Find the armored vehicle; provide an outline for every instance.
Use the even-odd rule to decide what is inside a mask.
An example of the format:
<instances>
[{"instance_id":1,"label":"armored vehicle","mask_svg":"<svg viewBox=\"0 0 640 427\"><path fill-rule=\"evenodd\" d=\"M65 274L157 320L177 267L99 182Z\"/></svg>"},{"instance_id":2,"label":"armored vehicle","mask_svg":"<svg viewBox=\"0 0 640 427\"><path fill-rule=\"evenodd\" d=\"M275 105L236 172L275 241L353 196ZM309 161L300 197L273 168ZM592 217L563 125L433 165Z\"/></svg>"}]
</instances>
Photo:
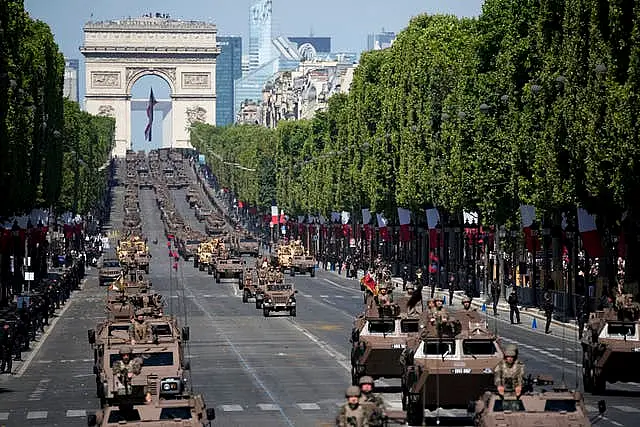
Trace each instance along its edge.
<instances>
[{"instance_id":1,"label":"armored vehicle","mask_svg":"<svg viewBox=\"0 0 640 427\"><path fill-rule=\"evenodd\" d=\"M474 401L485 391L494 388L494 369L503 358L503 352L496 336L488 330L485 323L468 322L465 326L458 320L445 317L425 322L422 317L419 345L403 353L401 361L403 366L402 379L402 400L407 412L407 422L411 425L421 425L424 419L424 409L434 410L438 408L451 409L461 409L468 408L468 402Z\"/></svg>"},{"instance_id":2,"label":"armored vehicle","mask_svg":"<svg viewBox=\"0 0 640 427\"><path fill-rule=\"evenodd\" d=\"M417 343L419 328L419 318L407 316L401 312L401 308L398 304L378 305L371 299L364 312L355 319L350 341L352 345L351 354L352 376L352 384L358 386L360 377L367 375L375 379L382 378L400 378L402 374L402 367L400 363L400 357L404 349Z\"/></svg>"},{"instance_id":3,"label":"armored vehicle","mask_svg":"<svg viewBox=\"0 0 640 427\"><path fill-rule=\"evenodd\" d=\"M243 274L245 263L242 259L233 257L235 258L220 256L215 258L215 262L214 266L215 270L215 277L216 283L220 283L222 278L234 278L238 279L241 284L243 280Z\"/></svg>"},{"instance_id":4,"label":"armored vehicle","mask_svg":"<svg viewBox=\"0 0 640 427\"><path fill-rule=\"evenodd\" d=\"M210 215L212 216L207 217L205 224L205 231L208 235L213 236L218 236L225 233L225 221L221 218L215 215Z\"/></svg>"},{"instance_id":5,"label":"armored vehicle","mask_svg":"<svg viewBox=\"0 0 640 427\"><path fill-rule=\"evenodd\" d=\"M118 259L114 257L110 257L103 260L99 270L99 286L107 285L111 284L119 278L122 273L122 269L120 263Z\"/></svg>"},{"instance_id":6,"label":"armored vehicle","mask_svg":"<svg viewBox=\"0 0 640 427\"><path fill-rule=\"evenodd\" d=\"M257 299L257 294L261 292L257 276L252 269L245 269L243 273L243 280L239 284L239 289L243 292L242 297L242 302L247 303L250 298Z\"/></svg>"},{"instance_id":7,"label":"armored vehicle","mask_svg":"<svg viewBox=\"0 0 640 427\"><path fill-rule=\"evenodd\" d=\"M213 257L214 247L218 245L216 239L202 242L198 245L197 253L194 257L194 267L196 267L201 271L207 270L209 274L213 274Z\"/></svg>"},{"instance_id":8,"label":"armored vehicle","mask_svg":"<svg viewBox=\"0 0 640 427\"><path fill-rule=\"evenodd\" d=\"M195 214L196 218L200 221L205 221L207 217L211 216L212 215L212 211L210 209L206 209L199 206L196 206L195 210Z\"/></svg>"},{"instance_id":9,"label":"armored vehicle","mask_svg":"<svg viewBox=\"0 0 640 427\"><path fill-rule=\"evenodd\" d=\"M640 370L628 368L640 365L640 305L633 301L632 294L618 295L614 307L591 313L582 341L583 357L582 367L583 373L583 380L585 391L600 394L606 390L606 382L640 382Z\"/></svg>"},{"instance_id":10,"label":"armored vehicle","mask_svg":"<svg viewBox=\"0 0 640 427\"><path fill-rule=\"evenodd\" d=\"M543 386L553 384L553 382L542 379L534 379L530 377L525 380L523 394L519 397L507 392L502 396L490 391L485 392L475 404L474 424L478 427L523 426L547 427L545 426L564 426L587 427L592 425L585 407L583 397L581 393L569 390L565 387L556 387L549 391L545 390L534 391L532 384ZM606 407L604 401L600 401L598 405L601 414L605 413Z\"/></svg>"},{"instance_id":11,"label":"armored vehicle","mask_svg":"<svg viewBox=\"0 0 640 427\"><path fill-rule=\"evenodd\" d=\"M196 255L200 244L201 243L206 240L206 237L200 233L192 230L186 225L184 232L178 235L176 241L178 249L178 253L182 256L185 261L193 260Z\"/></svg>"},{"instance_id":12,"label":"armored vehicle","mask_svg":"<svg viewBox=\"0 0 640 427\"><path fill-rule=\"evenodd\" d=\"M258 240L251 236L247 234L238 236L237 243L237 253L239 256L244 255L248 255L256 257L260 256L259 255L259 244Z\"/></svg>"},{"instance_id":13,"label":"armored vehicle","mask_svg":"<svg viewBox=\"0 0 640 427\"><path fill-rule=\"evenodd\" d=\"M294 289L293 285L290 283L269 283L264 286L263 297L261 303L264 317L269 317L271 312L288 311L291 317L296 317L296 300L295 295L298 291Z\"/></svg>"}]
</instances>

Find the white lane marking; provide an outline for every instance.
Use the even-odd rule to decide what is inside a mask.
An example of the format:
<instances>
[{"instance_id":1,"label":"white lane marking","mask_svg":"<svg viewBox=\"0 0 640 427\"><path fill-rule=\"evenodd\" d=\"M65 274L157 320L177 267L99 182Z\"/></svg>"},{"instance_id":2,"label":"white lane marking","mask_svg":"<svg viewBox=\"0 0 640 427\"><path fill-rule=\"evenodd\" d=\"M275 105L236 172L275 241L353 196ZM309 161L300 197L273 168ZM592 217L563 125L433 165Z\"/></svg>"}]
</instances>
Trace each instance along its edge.
<instances>
[{"instance_id":1,"label":"white lane marking","mask_svg":"<svg viewBox=\"0 0 640 427\"><path fill-rule=\"evenodd\" d=\"M519 342L519 341L503 337L501 337L502 340L516 344L521 347L528 349L535 353L541 354L550 358L558 360L571 365L580 367L583 365L580 363L578 363L574 360L567 359L544 350L539 349L533 346Z\"/></svg>"},{"instance_id":2,"label":"white lane marking","mask_svg":"<svg viewBox=\"0 0 640 427\"><path fill-rule=\"evenodd\" d=\"M257 404L257 405L261 410L266 411L280 411L281 409L279 405L275 404Z\"/></svg>"},{"instance_id":3,"label":"white lane marking","mask_svg":"<svg viewBox=\"0 0 640 427\"><path fill-rule=\"evenodd\" d=\"M302 410L320 410L320 406L316 403L297 403L296 405Z\"/></svg>"},{"instance_id":4,"label":"white lane marking","mask_svg":"<svg viewBox=\"0 0 640 427\"><path fill-rule=\"evenodd\" d=\"M602 417L601 419L605 420L618 427L622 427L624 426L623 424L616 421L608 418L606 417Z\"/></svg>"},{"instance_id":5,"label":"white lane marking","mask_svg":"<svg viewBox=\"0 0 640 427\"><path fill-rule=\"evenodd\" d=\"M328 295L320 295L320 298L327 298L330 296Z\"/></svg>"},{"instance_id":6,"label":"white lane marking","mask_svg":"<svg viewBox=\"0 0 640 427\"><path fill-rule=\"evenodd\" d=\"M66 413L66 417L85 417L86 415L86 410L67 410Z\"/></svg>"},{"instance_id":7,"label":"white lane marking","mask_svg":"<svg viewBox=\"0 0 640 427\"><path fill-rule=\"evenodd\" d=\"M598 410L598 408L592 405L585 405L585 410L588 412L597 412Z\"/></svg>"},{"instance_id":8,"label":"white lane marking","mask_svg":"<svg viewBox=\"0 0 640 427\"><path fill-rule=\"evenodd\" d=\"M10 413L8 412L0 412L0 421L4 421L8 420Z\"/></svg>"},{"instance_id":9,"label":"white lane marking","mask_svg":"<svg viewBox=\"0 0 640 427\"><path fill-rule=\"evenodd\" d=\"M351 366L350 362L345 355L342 354L331 346L314 335L306 329L289 319L289 320L293 327L299 331L304 335L310 340L317 345L335 360L342 367L349 372L351 372Z\"/></svg>"},{"instance_id":10,"label":"white lane marking","mask_svg":"<svg viewBox=\"0 0 640 427\"><path fill-rule=\"evenodd\" d=\"M335 287L337 287L339 289L352 293L357 292L355 293L360 293L362 292L358 289L351 288L337 283L331 280L325 278L323 280Z\"/></svg>"},{"instance_id":11,"label":"white lane marking","mask_svg":"<svg viewBox=\"0 0 640 427\"><path fill-rule=\"evenodd\" d=\"M313 296L309 294L300 294L301 296L309 298Z\"/></svg>"},{"instance_id":12,"label":"white lane marking","mask_svg":"<svg viewBox=\"0 0 640 427\"><path fill-rule=\"evenodd\" d=\"M640 409L634 407L622 405L617 405L613 407L623 412L634 413L640 413Z\"/></svg>"},{"instance_id":13,"label":"white lane marking","mask_svg":"<svg viewBox=\"0 0 640 427\"><path fill-rule=\"evenodd\" d=\"M244 408L240 405L222 405L221 408L223 412L239 412L244 411Z\"/></svg>"},{"instance_id":14,"label":"white lane marking","mask_svg":"<svg viewBox=\"0 0 640 427\"><path fill-rule=\"evenodd\" d=\"M547 348L544 350L549 351L561 351L561 348L557 348L553 347L554 348ZM571 350L573 349L568 349Z\"/></svg>"},{"instance_id":15,"label":"white lane marking","mask_svg":"<svg viewBox=\"0 0 640 427\"><path fill-rule=\"evenodd\" d=\"M360 299L363 297L359 295L353 295L352 298L355 299Z\"/></svg>"},{"instance_id":16,"label":"white lane marking","mask_svg":"<svg viewBox=\"0 0 640 427\"><path fill-rule=\"evenodd\" d=\"M48 414L48 412L46 411L31 411L27 413L27 415L26 419L43 419L47 418Z\"/></svg>"},{"instance_id":17,"label":"white lane marking","mask_svg":"<svg viewBox=\"0 0 640 427\"><path fill-rule=\"evenodd\" d=\"M341 295L340 295L334 295L335 298L340 298L341 299L345 297Z\"/></svg>"},{"instance_id":18,"label":"white lane marking","mask_svg":"<svg viewBox=\"0 0 640 427\"><path fill-rule=\"evenodd\" d=\"M14 377L18 378L22 376L28 368L44 344L49 335L51 334L54 328L57 323L63 316L75 300L74 296L78 294L77 292L73 292L71 296L57 315L50 323L48 328L40 338L36 347L31 351L22 365L14 375ZM83 286L87 279L86 277L81 283Z\"/></svg>"}]
</instances>

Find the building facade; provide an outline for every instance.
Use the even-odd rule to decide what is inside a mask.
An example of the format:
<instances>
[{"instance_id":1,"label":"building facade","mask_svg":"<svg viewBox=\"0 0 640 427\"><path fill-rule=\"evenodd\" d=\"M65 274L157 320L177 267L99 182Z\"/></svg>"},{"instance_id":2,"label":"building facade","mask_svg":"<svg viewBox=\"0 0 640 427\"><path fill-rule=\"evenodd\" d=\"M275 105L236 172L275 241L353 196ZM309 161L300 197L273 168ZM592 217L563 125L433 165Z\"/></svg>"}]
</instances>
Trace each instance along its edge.
<instances>
[{"instance_id":1,"label":"building facade","mask_svg":"<svg viewBox=\"0 0 640 427\"><path fill-rule=\"evenodd\" d=\"M75 102L79 102L79 87L78 83L79 69L79 59L65 59L64 85L63 88L63 96L68 99Z\"/></svg>"},{"instance_id":2,"label":"building facade","mask_svg":"<svg viewBox=\"0 0 640 427\"><path fill-rule=\"evenodd\" d=\"M234 83L238 79L242 78L242 39L238 36L219 36L217 39L220 52L216 62L216 92L217 96L216 109L216 126L223 126L233 124L235 117L234 101L235 97Z\"/></svg>"},{"instance_id":3,"label":"building facade","mask_svg":"<svg viewBox=\"0 0 640 427\"><path fill-rule=\"evenodd\" d=\"M295 45L302 60L313 60L327 57L331 52L331 37L316 37L311 36L307 37L287 37L289 41Z\"/></svg>"},{"instance_id":4,"label":"building facade","mask_svg":"<svg viewBox=\"0 0 640 427\"><path fill-rule=\"evenodd\" d=\"M380 50L385 49L391 46L396 38L396 34L393 32L387 32L383 30L383 31L379 33L369 34L367 40L367 50Z\"/></svg>"},{"instance_id":5,"label":"building facade","mask_svg":"<svg viewBox=\"0 0 640 427\"><path fill-rule=\"evenodd\" d=\"M250 11L250 20L249 61L250 72L273 60L273 49L271 41L272 37L272 0L257 0L252 5Z\"/></svg>"}]
</instances>

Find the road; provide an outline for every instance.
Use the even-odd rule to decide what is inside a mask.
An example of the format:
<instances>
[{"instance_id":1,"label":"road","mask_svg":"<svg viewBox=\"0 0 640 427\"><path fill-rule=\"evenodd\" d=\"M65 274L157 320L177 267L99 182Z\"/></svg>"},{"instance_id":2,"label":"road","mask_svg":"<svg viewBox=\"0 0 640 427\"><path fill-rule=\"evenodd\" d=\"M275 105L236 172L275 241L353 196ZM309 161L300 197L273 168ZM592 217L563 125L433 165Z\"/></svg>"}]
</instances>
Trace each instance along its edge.
<instances>
[{"instance_id":1,"label":"road","mask_svg":"<svg viewBox=\"0 0 640 427\"><path fill-rule=\"evenodd\" d=\"M212 276L193 268L191 264L180 260L177 271L172 269L165 241L161 239L157 245L151 245L152 256L151 277L153 288L167 297L169 310L191 327L191 340L186 351L192 360L191 381L195 390L203 394L208 404L216 408L217 416L214 426L330 426L349 380L349 337L354 316L362 309L362 296L357 282L321 270L315 278L297 276L293 279L298 291L298 314L296 318L276 315L265 319L254 304L242 304L236 281L226 281L217 285ZM2 376L0 387L0 424L8 426L40 425L59 426L86 425L85 415L98 407L86 330L103 316L104 289L99 289L91 274L83 290L75 294L68 307L21 377ZM581 373L576 365L575 338L564 336L557 327L553 335L546 335L525 325L515 326L490 318L490 323L506 341L518 343L528 372L535 374L549 374L558 380L564 375L567 386L573 387ZM606 418L597 425L636 426L640 415L638 400L640 389L637 385L609 386L611 390L606 397L608 408ZM140 200L147 236L161 235L162 226L153 191L142 191ZM184 200L184 191L174 191L177 208L194 227L200 226ZM586 402L594 413L598 398L587 394ZM392 405L397 406L397 399L391 394Z\"/></svg>"}]
</instances>

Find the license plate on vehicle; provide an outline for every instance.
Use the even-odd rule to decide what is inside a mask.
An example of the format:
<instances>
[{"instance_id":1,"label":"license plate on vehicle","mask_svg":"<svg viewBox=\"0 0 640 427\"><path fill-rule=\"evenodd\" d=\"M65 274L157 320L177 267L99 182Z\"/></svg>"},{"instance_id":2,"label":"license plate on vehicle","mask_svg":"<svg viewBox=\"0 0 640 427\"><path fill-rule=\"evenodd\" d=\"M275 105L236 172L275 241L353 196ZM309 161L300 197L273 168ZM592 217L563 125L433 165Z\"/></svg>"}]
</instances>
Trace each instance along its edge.
<instances>
[{"instance_id":1,"label":"license plate on vehicle","mask_svg":"<svg viewBox=\"0 0 640 427\"><path fill-rule=\"evenodd\" d=\"M393 344L392 347L394 349L402 349L406 348L406 344Z\"/></svg>"},{"instance_id":2,"label":"license plate on vehicle","mask_svg":"<svg viewBox=\"0 0 640 427\"><path fill-rule=\"evenodd\" d=\"M455 369L451 369L451 373L454 374L470 374L471 372L471 368L453 368Z\"/></svg>"}]
</instances>

